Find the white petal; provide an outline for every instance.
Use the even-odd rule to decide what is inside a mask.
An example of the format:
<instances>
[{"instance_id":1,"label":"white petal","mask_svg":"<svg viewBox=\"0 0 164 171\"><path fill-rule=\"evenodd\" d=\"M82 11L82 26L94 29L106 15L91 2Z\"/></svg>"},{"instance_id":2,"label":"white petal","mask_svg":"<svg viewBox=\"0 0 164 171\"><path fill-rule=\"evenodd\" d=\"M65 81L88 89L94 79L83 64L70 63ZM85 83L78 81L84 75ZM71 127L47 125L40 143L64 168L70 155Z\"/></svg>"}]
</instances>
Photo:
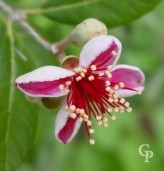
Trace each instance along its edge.
<instances>
[{"instance_id":1,"label":"white petal","mask_svg":"<svg viewBox=\"0 0 164 171\"><path fill-rule=\"evenodd\" d=\"M57 79L68 77L74 75L74 72L58 67L54 66L44 66L32 71L17 78L15 82L19 84L21 83L36 82L41 82L48 81L59 80Z\"/></svg>"},{"instance_id":2,"label":"white petal","mask_svg":"<svg viewBox=\"0 0 164 171\"><path fill-rule=\"evenodd\" d=\"M118 51L114 61L112 65L114 66L117 62L121 53L122 46L120 42L116 37L108 35L100 35L102 36L98 36L92 39L85 44L81 52L80 57L80 61L79 65L87 68L98 56L99 55L103 52L107 50L113 42L117 45L118 49Z\"/></svg>"},{"instance_id":3,"label":"white petal","mask_svg":"<svg viewBox=\"0 0 164 171\"><path fill-rule=\"evenodd\" d=\"M81 121L80 123L78 119L74 121L76 122L74 126L73 130L70 134L69 138L64 141L66 142L64 142L60 139L58 135L59 135L59 133L63 128L66 125L67 121L70 117L69 118L69 113L64 110L64 107L67 105L65 104L59 111L56 118L55 125L55 136L57 140L63 143L69 143L74 137L77 133L81 125Z\"/></svg>"}]
</instances>

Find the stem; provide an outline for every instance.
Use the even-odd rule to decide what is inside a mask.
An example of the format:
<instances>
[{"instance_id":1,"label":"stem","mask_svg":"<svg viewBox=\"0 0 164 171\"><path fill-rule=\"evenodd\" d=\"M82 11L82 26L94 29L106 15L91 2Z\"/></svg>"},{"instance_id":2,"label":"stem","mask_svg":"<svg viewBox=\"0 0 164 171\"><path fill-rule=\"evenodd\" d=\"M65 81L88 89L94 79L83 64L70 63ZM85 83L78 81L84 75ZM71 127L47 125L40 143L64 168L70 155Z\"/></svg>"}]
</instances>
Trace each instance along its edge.
<instances>
[{"instance_id":1,"label":"stem","mask_svg":"<svg viewBox=\"0 0 164 171\"><path fill-rule=\"evenodd\" d=\"M51 52L55 55L56 55L60 62L63 58L65 54L64 51L64 50L68 45L72 43L72 41L71 36L68 36L62 40L58 41L60 42L50 43L40 36L36 30L26 21L25 22L25 17L24 13L17 11L13 10L11 7L1 0L0 1L0 9L7 14L12 21L15 21L24 28L29 35L30 35L40 44L46 49Z\"/></svg>"},{"instance_id":2,"label":"stem","mask_svg":"<svg viewBox=\"0 0 164 171\"><path fill-rule=\"evenodd\" d=\"M1 0L0 1L0 9L1 9L5 12L10 15L11 14L13 13L13 9Z\"/></svg>"},{"instance_id":3,"label":"stem","mask_svg":"<svg viewBox=\"0 0 164 171\"><path fill-rule=\"evenodd\" d=\"M19 23L32 37L46 49L49 50L51 50L51 44L49 43L40 36L27 22L23 20L19 21Z\"/></svg>"}]
</instances>

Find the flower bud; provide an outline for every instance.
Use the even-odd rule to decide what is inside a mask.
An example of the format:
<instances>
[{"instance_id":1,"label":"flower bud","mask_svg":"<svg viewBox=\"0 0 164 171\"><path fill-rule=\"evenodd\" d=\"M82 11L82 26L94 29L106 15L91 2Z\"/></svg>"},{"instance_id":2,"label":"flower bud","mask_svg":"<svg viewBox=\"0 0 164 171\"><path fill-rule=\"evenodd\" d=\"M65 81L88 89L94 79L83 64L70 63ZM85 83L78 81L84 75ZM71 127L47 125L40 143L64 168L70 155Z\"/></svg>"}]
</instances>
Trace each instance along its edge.
<instances>
[{"instance_id":1,"label":"flower bud","mask_svg":"<svg viewBox=\"0 0 164 171\"><path fill-rule=\"evenodd\" d=\"M102 35L107 35L107 29L104 23L103 23L96 19L92 18L89 18L83 21L75 27L75 28L71 34L72 41L75 43L79 44L83 44L87 42L89 40L97 36Z\"/></svg>"},{"instance_id":2,"label":"flower bud","mask_svg":"<svg viewBox=\"0 0 164 171\"><path fill-rule=\"evenodd\" d=\"M49 109L57 109L59 106L60 108L60 106L63 101L63 97L53 98L43 97L41 100L44 106Z\"/></svg>"},{"instance_id":3,"label":"flower bud","mask_svg":"<svg viewBox=\"0 0 164 171\"><path fill-rule=\"evenodd\" d=\"M70 70L72 70L77 67L79 63L79 60L76 56L70 55L68 56L67 56L61 61L61 65L59 65L63 68Z\"/></svg>"}]
</instances>

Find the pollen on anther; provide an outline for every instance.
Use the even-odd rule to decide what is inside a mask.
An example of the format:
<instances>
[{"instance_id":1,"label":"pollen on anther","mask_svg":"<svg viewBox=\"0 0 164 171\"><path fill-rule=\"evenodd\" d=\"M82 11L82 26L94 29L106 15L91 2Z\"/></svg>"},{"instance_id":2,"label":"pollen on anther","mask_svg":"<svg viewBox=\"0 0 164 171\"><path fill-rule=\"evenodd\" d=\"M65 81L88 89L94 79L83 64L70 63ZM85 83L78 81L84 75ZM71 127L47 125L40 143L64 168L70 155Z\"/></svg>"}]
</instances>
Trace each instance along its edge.
<instances>
[{"instance_id":1,"label":"pollen on anther","mask_svg":"<svg viewBox=\"0 0 164 171\"><path fill-rule=\"evenodd\" d=\"M83 79L85 76L84 72L81 72L80 74Z\"/></svg>"},{"instance_id":2,"label":"pollen on anther","mask_svg":"<svg viewBox=\"0 0 164 171\"><path fill-rule=\"evenodd\" d=\"M129 107L130 103L129 102L125 102L125 107Z\"/></svg>"},{"instance_id":3,"label":"pollen on anther","mask_svg":"<svg viewBox=\"0 0 164 171\"><path fill-rule=\"evenodd\" d=\"M127 110L127 112L132 112L132 108L130 107L128 107Z\"/></svg>"},{"instance_id":4,"label":"pollen on anther","mask_svg":"<svg viewBox=\"0 0 164 171\"><path fill-rule=\"evenodd\" d=\"M89 126L93 125L92 124L92 123L89 119L87 122L88 127Z\"/></svg>"},{"instance_id":5,"label":"pollen on anther","mask_svg":"<svg viewBox=\"0 0 164 171\"><path fill-rule=\"evenodd\" d=\"M79 117L79 122L83 123L81 122L83 122L83 118L81 117Z\"/></svg>"},{"instance_id":6,"label":"pollen on anther","mask_svg":"<svg viewBox=\"0 0 164 171\"><path fill-rule=\"evenodd\" d=\"M83 77L80 76L76 77L76 81L80 81L82 78Z\"/></svg>"},{"instance_id":7,"label":"pollen on anther","mask_svg":"<svg viewBox=\"0 0 164 171\"><path fill-rule=\"evenodd\" d=\"M110 114L112 112L112 108L108 108L107 110Z\"/></svg>"},{"instance_id":8,"label":"pollen on anther","mask_svg":"<svg viewBox=\"0 0 164 171\"><path fill-rule=\"evenodd\" d=\"M108 92L112 89L110 87L106 87L106 91Z\"/></svg>"},{"instance_id":9,"label":"pollen on anther","mask_svg":"<svg viewBox=\"0 0 164 171\"><path fill-rule=\"evenodd\" d=\"M70 106L70 111L73 112L76 110L76 107L73 105Z\"/></svg>"},{"instance_id":10,"label":"pollen on anther","mask_svg":"<svg viewBox=\"0 0 164 171\"><path fill-rule=\"evenodd\" d=\"M89 141L91 145L94 145L95 144L95 140L94 139L90 139Z\"/></svg>"},{"instance_id":11,"label":"pollen on anther","mask_svg":"<svg viewBox=\"0 0 164 171\"><path fill-rule=\"evenodd\" d=\"M99 121L98 122L98 126L102 126L103 122L101 120Z\"/></svg>"},{"instance_id":12,"label":"pollen on anther","mask_svg":"<svg viewBox=\"0 0 164 171\"><path fill-rule=\"evenodd\" d=\"M91 65L91 67L90 67L92 71L95 71L97 69L96 65Z\"/></svg>"},{"instance_id":13,"label":"pollen on anther","mask_svg":"<svg viewBox=\"0 0 164 171\"><path fill-rule=\"evenodd\" d=\"M109 65L107 68L108 72L109 71L112 69L112 65Z\"/></svg>"},{"instance_id":14,"label":"pollen on anther","mask_svg":"<svg viewBox=\"0 0 164 171\"><path fill-rule=\"evenodd\" d=\"M74 113L70 113L70 117L74 119L76 118L76 114Z\"/></svg>"},{"instance_id":15,"label":"pollen on anther","mask_svg":"<svg viewBox=\"0 0 164 171\"><path fill-rule=\"evenodd\" d=\"M67 86L71 85L71 81L67 81L66 83L66 87Z\"/></svg>"},{"instance_id":16,"label":"pollen on anther","mask_svg":"<svg viewBox=\"0 0 164 171\"><path fill-rule=\"evenodd\" d=\"M106 86L109 86L111 84L110 81L105 81Z\"/></svg>"},{"instance_id":17,"label":"pollen on anther","mask_svg":"<svg viewBox=\"0 0 164 171\"><path fill-rule=\"evenodd\" d=\"M115 56L117 55L116 51L112 51L111 53L114 57Z\"/></svg>"},{"instance_id":18,"label":"pollen on anther","mask_svg":"<svg viewBox=\"0 0 164 171\"><path fill-rule=\"evenodd\" d=\"M116 120L116 116L114 115L112 115L111 118L112 120Z\"/></svg>"},{"instance_id":19,"label":"pollen on anther","mask_svg":"<svg viewBox=\"0 0 164 171\"><path fill-rule=\"evenodd\" d=\"M117 86L116 84L114 87L115 90L118 90L119 88L118 84Z\"/></svg>"},{"instance_id":20,"label":"pollen on anther","mask_svg":"<svg viewBox=\"0 0 164 171\"><path fill-rule=\"evenodd\" d=\"M101 73L99 73L100 78L101 77L105 75L102 71Z\"/></svg>"},{"instance_id":21,"label":"pollen on anther","mask_svg":"<svg viewBox=\"0 0 164 171\"><path fill-rule=\"evenodd\" d=\"M104 127L108 127L108 123L106 122L104 122Z\"/></svg>"},{"instance_id":22,"label":"pollen on anther","mask_svg":"<svg viewBox=\"0 0 164 171\"><path fill-rule=\"evenodd\" d=\"M68 90L65 90L65 93L66 95L70 93L70 90L66 89Z\"/></svg>"},{"instance_id":23,"label":"pollen on anther","mask_svg":"<svg viewBox=\"0 0 164 171\"><path fill-rule=\"evenodd\" d=\"M137 94L141 95L142 94L142 90L137 90Z\"/></svg>"},{"instance_id":24,"label":"pollen on anther","mask_svg":"<svg viewBox=\"0 0 164 171\"><path fill-rule=\"evenodd\" d=\"M123 98L121 98L120 101L120 103L123 103L121 104L125 103L125 99Z\"/></svg>"},{"instance_id":25,"label":"pollen on anther","mask_svg":"<svg viewBox=\"0 0 164 171\"><path fill-rule=\"evenodd\" d=\"M106 71L106 74L108 78L111 78L112 76L112 74L108 71Z\"/></svg>"},{"instance_id":26,"label":"pollen on anther","mask_svg":"<svg viewBox=\"0 0 164 171\"><path fill-rule=\"evenodd\" d=\"M122 82L120 82L119 85L120 88L124 88L124 83Z\"/></svg>"},{"instance_id":27,"label":"pollen on anther","mask_svg":"<svg viewBox=\"0 0 164 171\"><path fill-rule=\"evenodd\" d=\"M93 134L94 133L94 129L90 128L89 131L89 133Z\"/></svg>"},{"instance_id":28,"label":"pollen on anther","mask_svg":"<svg viewBox=\"0 0 164 171\"><path fill-rule=\"evenodd\" d=\"M64 85L62 83L60 86L59 84L59 89L62 90L64 89Z\"/></svg>"},{"instance_id":29,"label":"pollen on anther","mask_svg":"<svg viewBox=\"0 0 164 171\"><path fill-rule=\"evenodd\" d=\"M89 81L93 81L94 80L94 76L89 76L88 79Z\"/></svg>"},{"instance_id":30,"label":"pollen on anther","mask_svg":"<svg viewBox=\"0 0 164 171\"><path fill-rule=\"evenodd\" d=\"M101 116L96 116L96 120L100 121L101 120Z\"/></svg>"},{"instance_id":31,"label":"pollen on anther","mask_svg":"<svg viewBox=\"0 0 164 171\"><path fill-rule=\"evenodd\" d=\"M111 104L114 100L112 98L109 98L108 100Z\"/></svg>"}]
</instances>

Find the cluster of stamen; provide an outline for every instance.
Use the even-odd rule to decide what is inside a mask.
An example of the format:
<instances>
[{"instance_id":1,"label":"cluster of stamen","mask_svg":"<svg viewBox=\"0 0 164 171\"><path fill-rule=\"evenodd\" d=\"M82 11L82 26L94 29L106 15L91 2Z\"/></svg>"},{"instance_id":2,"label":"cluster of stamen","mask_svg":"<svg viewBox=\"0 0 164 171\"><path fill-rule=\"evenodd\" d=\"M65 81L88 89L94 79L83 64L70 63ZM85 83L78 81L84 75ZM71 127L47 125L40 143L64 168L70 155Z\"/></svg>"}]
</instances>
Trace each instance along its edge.
<instances>
[{"instance_id":1,"label":"cluster of stamen","mask_svg":"<svg viewBox=\"0 0 164 171\"><path fill-rule=\"evenodd\" d=\"M100 105L98 100L97 99L93 99L93 101L85 101L85 99L83 99L86 106L87 107L81 108L80 108L73 102L77 99L72 100L69 105L65 107L65 110L70 113L69 114L70 118L74 119L78 119L80 122L84 122L88 133L89 135L90 140L90 144L95 144L95 140L91 138L90 137L94 132L94 130L92 127L91 114L93 114L97 121L98 126L101 126L108 127L108 120L106 116L107 114L110 116L111 120L116 120L116 116L112 114L113 112L118 113L116 112L124 113L125 111L130 112L133 110L130 106L129 102L126 102L124 98L121 98L117 92L117 90L126 88L123 82L120 82L116 84L109 81L112 76L111 69L112 69L112 65L107 66L106 70L101 72L96 72L97 68L96 65L92 65L87 69L79 67L78 67L74 69L75 75L74 79L71 81L77 81L80 85L80 83L84 78L87 83L87 84L91 84L92 80L94 84L98 84L103 82L103 86L101 87L100 88L100 94L99 98L100 98L102 103ZM67 94L74 90L71 87L72 82L68 81L64 84L59 85L59 89L62 90ZM101 78L108 76L109 80L105 81ZM113 51L112 52L113 56L115 56L117 52ZM106 89L104 90L106 91L101 91L102 88ZM138 92L139 95L142 92ZM83 91L85 92L85 88Z\"/></svg>"}]
</instances>

